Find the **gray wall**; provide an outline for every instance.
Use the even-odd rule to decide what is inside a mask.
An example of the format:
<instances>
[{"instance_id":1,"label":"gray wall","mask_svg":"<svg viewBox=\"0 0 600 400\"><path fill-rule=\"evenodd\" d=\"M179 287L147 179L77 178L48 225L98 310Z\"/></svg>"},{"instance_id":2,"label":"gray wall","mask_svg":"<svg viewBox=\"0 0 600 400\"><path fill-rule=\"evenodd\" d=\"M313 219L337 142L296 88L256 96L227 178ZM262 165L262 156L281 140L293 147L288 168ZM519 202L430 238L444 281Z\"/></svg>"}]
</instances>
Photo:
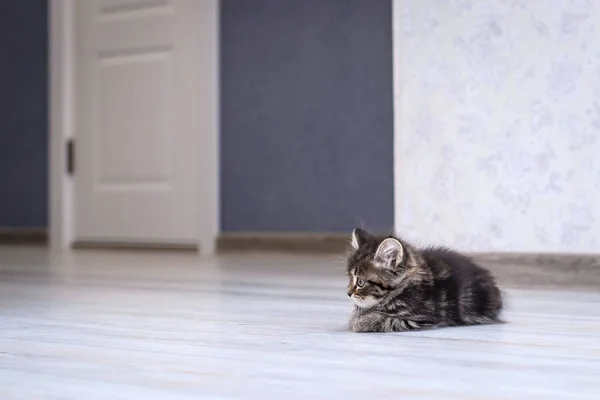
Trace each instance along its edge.
<instances>
[{"instance_id":1,"label":"gray wall","mask_svg":"<svg viewBox=\"0 0 600 400\"><path fill-rule=\"evenodd\" d=\"M47 142L48 138L47 101L47 39L47 0L28 0L26 1L0 1L0 201L0 227L42 227L47 225L48 172L47 163Z\"/></svg>"},{"instance_id":2,"label":"gray wall","mask_svg":"<svg viewBox=\"0 0 600 400\"><path fill-rule=\"evenodd\" d=\"M390 230L393 225L393 136L391 0L223 0L221 12L222 68L221 135L221 222L223 231L347 231L362 223L369 228Z\"/></svg>"}]
</instances>

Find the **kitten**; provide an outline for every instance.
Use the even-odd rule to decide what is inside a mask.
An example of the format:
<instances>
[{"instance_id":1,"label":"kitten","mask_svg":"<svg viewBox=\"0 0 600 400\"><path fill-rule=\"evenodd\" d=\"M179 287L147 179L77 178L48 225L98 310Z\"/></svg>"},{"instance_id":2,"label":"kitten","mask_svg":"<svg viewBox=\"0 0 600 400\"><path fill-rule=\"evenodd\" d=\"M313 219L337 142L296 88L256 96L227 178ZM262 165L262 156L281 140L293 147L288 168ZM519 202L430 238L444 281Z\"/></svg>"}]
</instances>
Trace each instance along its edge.
<instances>
[{"instance_id":1,"label":"kitten","mask_svg":"<svg viewBox=\"0 0 600 400\"><path fill-rule=\"evenodd\" d=\"M501 322L500 316L503 306L502 295L491 273L475 263L468 257L446 248L438 247L418 249L403 240L392 236L379 237L361 229L355 229L352 235L351 250L347 263L347 273L349 277L348 296L356 303L349 322L352 332L394 332L450 326L471 325Z\"/></svg>"}]
</instances>

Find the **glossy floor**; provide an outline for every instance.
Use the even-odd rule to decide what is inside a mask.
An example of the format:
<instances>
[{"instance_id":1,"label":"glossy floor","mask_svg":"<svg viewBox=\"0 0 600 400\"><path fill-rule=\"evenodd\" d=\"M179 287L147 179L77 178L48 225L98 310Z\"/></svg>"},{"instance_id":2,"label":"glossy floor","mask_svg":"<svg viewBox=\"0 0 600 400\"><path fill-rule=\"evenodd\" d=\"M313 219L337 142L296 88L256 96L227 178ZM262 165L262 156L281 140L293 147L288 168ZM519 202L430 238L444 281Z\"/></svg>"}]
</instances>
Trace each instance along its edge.
<instances>
[{"instance_id":1,"label":"glossy floor","mask_svg":"<svg viewBox=\"0 0 600 400\"><path fill-rule=\"evenodd\" d=\"M68 255L50 256L40 249L22 248L0 248L0 399L254 399L314 398L319 399L595 399L600 398L600 293L508 289L507 324L396 334L353 334L345 329L350 307L341 266L333 257L237 256L203 259L187 254L104 252L86 251Z\"/></svg>"}]
</instances>

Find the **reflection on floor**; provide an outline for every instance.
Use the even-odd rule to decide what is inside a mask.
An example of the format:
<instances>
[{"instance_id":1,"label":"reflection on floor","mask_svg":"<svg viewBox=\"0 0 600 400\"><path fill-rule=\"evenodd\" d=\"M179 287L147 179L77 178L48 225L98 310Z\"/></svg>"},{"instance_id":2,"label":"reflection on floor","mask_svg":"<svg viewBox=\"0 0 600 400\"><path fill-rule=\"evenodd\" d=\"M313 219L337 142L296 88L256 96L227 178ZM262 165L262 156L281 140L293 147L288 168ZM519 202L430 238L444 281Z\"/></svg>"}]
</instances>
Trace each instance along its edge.
<instances>
[{"instance_id":1,"label":"reflection on floor","mask_svg":"<svg viewBox=\"0 0 600 400\"><path fill-rule=\"evenodd\" d=\"M191 254L82 251L68 255L52 256L37 248L0 248L0 399L194 399L205 398L284 399L291 398L344 399L503 399L597 399L600 394L600 297L599 293L509 289L507 324L399 334L352 334L345 329L350 306L345 290L343 267L335 257L309 257L274 255L230 256L204 260Z\"/></svg>"}]
</instances>

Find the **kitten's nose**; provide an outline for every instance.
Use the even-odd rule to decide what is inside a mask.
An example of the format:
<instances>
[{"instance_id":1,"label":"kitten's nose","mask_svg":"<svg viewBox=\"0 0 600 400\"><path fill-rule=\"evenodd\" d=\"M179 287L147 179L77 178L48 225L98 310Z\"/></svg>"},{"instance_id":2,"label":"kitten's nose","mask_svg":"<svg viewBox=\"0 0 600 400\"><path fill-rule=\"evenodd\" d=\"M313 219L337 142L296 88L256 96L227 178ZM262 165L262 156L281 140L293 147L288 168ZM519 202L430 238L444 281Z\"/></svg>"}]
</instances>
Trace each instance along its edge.
<instances>
[{"instance_id":1,"label":"kitten's nose","mask_svg":"<svg viewBox=\"0 0 600 400\"><path fill-rule=\"evenodd\" d=\"M347 292L348 297L352 297L352 292L350 291Z\"/></svg>"}]
</instances>

